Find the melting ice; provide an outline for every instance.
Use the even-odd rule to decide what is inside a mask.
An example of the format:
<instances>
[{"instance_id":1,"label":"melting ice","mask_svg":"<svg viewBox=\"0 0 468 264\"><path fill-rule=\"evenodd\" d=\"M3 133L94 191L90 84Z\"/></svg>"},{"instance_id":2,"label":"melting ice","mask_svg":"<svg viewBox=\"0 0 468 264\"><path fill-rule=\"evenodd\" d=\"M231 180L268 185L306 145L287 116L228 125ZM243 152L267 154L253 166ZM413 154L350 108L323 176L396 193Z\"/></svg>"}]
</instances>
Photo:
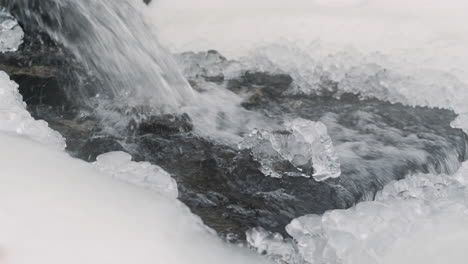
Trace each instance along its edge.
<instances>
[{"instance_id":1,"label":"melting ice","mask_svg":"<svg viewBox=\"0 0 468 264\"><path fill-rule=\"evenodd\" d=\"M5 52L9 52L16 51L22 43L24 35L22 28L18 24L17 20L13 17L4 9L0 6L0 52L4 53Z\"/></svg>"},{"instance_id":2,"label":"melting ice","mask_svg":"<svg viewBox=\"0 0 468 264\"><path fill-rule=\"evenodd\" d=\"M281 178L282 174L279 167L283 161L289 161L294 167L296 171L286 171L285 174L289 176L299 176L308 177L313 176L317 181L321 181L331 178L336 178L340 176L341 172L338 158L334 150L332 141L327 132L326 126L320 122L315 122L299 118L288 122L285 126L287 130L283 131L277 131L255 130L246 137L243 142L238 145L242 149L250 149L254 158L260 162L262 166L261 169L264 174L277 178Z\"/></svg>"}]
</instances>

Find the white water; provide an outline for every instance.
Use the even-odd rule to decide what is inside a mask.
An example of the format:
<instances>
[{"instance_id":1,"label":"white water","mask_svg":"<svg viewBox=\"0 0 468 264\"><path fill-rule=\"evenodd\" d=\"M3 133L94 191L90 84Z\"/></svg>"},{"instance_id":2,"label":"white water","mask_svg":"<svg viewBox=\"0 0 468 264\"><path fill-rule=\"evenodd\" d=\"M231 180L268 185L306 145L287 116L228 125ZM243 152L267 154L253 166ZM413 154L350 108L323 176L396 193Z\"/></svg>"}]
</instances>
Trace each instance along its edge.
<instances>
[{"instance_id":1,"label":"white water","mask_svg":"<svg viewBox=\"0 0 468 264\"><path fill-rule=\"evenodd\" d=\"M160 44L151 25L141 13L146 7L143 1L133 0L124 1L104 0L100 1L88 0L79 1L69 0L31 1L27 0L6 1L7 6L16 8L25 21L31 25L36 24L43 28L47 29L48 33L66 47L83 64L89 72L99 79L99 83L94 85L95 90L87 91L84 87L76 88L67 91L76 101L96 107L92 102L97 101L100 110L97 114L105 115L105 110L113 110L117 109L124 111L131 107L152 106L155 113L166 112L174 112L183 105L190 104L193 99L193 90L180 73L171 57ZM92 100L92 95L97 100Z\"/></svg>"}]
</instances>

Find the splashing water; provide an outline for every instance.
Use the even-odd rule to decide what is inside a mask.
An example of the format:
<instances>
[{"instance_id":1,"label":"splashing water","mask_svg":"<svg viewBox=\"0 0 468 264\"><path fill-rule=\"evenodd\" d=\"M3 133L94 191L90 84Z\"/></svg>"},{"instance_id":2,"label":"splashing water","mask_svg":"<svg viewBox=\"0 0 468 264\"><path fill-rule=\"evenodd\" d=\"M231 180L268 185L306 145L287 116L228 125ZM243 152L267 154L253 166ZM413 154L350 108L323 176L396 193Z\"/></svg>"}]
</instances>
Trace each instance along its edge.
<instances>
[{"instance_id":1,"label":"splashing water","mask_svg":"<svg viewBox=\"0 0 468 264\"><path fill-rule=\"evenodd\" d=\"M83 103L89 102L89 96L95 96L104 99L111 99L113 107L133 107L141 105L152 106L155 110L165 112L176 112L179 107L190 102L193 98L193 93L191 87L181 75L172 59L160 45L154 33L140 12L144 5L142 1L87 0L83 1L63 0L20 0L16 1L0 1L0 5L5 5L19 18L23 21L28 21L27 25L37 24L41 27L47 29L48 33L73 52L74 56L99 78L102 87L98 87L90 94L80 90L78 94Z\"/></svg>"}]
</instances>

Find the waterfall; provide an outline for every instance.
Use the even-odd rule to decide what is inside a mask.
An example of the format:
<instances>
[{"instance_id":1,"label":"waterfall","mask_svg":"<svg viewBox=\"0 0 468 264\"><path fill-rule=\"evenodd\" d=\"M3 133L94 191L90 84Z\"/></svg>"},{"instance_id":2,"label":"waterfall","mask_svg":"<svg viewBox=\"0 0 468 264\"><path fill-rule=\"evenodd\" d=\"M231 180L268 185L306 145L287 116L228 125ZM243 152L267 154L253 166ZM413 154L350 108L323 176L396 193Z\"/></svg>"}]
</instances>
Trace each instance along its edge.
<instances>
[{"instance_id":1,"label":"waterfall","mask_svg":"<svg viewBox=\"0 0 468 264\"><path fill-rule=\"evenodd\" d=\"M176 112L179 108L192 100L193 96L192 88L180 73L171 57L159 43L153 28L145 21L144 17L140 12L145 4L141 1L99 0L17 0L13 1L5 0L0 0L0 5L6 6L11 12L28 26L36 25L47 30L49 35L70 50L79 62L83 64L89 72L99 80L99 84L91 94L85 91L73 91L73 96L79 96L73 100L89 103L91 97L111 103L115 108L144 106L160 112Z\"/></svg>"}]
</instances>

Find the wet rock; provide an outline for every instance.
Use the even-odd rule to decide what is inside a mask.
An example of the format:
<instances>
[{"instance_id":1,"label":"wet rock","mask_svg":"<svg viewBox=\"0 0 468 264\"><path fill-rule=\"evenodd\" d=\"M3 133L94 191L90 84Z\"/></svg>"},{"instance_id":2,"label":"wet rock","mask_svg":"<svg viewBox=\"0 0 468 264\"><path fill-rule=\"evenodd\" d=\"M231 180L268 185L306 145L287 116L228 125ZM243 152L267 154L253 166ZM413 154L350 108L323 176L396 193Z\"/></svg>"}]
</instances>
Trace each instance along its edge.
<instances>
[{"instance_id":1,"label":"wet rock","mask_svg":"<svg viewBox=\"0 0 468 264\"><path fill-rule=\"evenodd\" d=\"M224 236L232 232L242 238L246 229L260 225L268 227L278 232L284 232L284 225L288 223L292 217L309 212L319 213L332 208L343 208L347 206L334 199L334 190L329 185L304 178L300 179L296 178L277 179L265 176L260 172L258 162L254 161L252 157L248 151L239 151L230 147L216 144L205 139L193 136L179 136L163 139L153 135L150 134L137 138L135 144L136 148L135 153L139 153L139 159L149 161L160 166L171 173L178 183L180 195L179 199L189 206L194 213L202 217L205 223Z\"/></svg>"},{"instance_id":2,"label":"wet rock","mask_svg":"<svg viewBox=\"0 0 468 264\"><path fill-rule=\"evenodd\" d=\"M286 74L273 74L265 72L254 72L246 71L240 78L234 79L228 81L227 88L232 91L237 93L246 92L252 92L266 94L270 99L281 95L285 91L289 88L293 81L292 77Z\"/></svg>"},{"instance_id":3,"label":"wet rock","mask_svg":"<svg viewBox=\"0 0 468 264\"><path fill-rule=\"evenodd\" d=\"M190 118L187 114L178 115L174 114L168 114L164 115L147 117L137 123L132 123L130 126L136 127L137 133L140 135L151 134L155 134L159 136L168 136L173 134L182 133L187 133L193 131L193 126L192 122Z\"/></svg>"},{"instance_id":4,"label":"wet rock","mask_svg":"<svg viewBox=\"0 0 468 264\"><path fill-rule=\"evenodd\" d=\"M34 106L41 105L45 105L54 107L63 111L70 111L78 106L78 102L73 99L77 93L87 93L92 94L92 86L96 84L94 78L87 73L83 66L78 63L64 47L55 41L46 33L32 23L28 23L23 27L25 32L24 42L16 52L0 54L0 70L5 72L10 75L11 79L20 84L20 92L30 108L35 110ZM26 21L19 21L23 24Z\"/></svg>"},{"instance_id":5,"label":"wet rock","mask_svg":"<svg viewBox=\"0 0 468 264\"><path fill-rule=\"evenodd\" d=\"M73 154L78 158L91 162L95 161L98 156L104 153L112 152L117 151L125 151L125 149L120 142L120 139L113 137L107 136L96 136L87 140L78 148L74 151L70 149L69 151Z\"/></svg>"}]
</instances>

